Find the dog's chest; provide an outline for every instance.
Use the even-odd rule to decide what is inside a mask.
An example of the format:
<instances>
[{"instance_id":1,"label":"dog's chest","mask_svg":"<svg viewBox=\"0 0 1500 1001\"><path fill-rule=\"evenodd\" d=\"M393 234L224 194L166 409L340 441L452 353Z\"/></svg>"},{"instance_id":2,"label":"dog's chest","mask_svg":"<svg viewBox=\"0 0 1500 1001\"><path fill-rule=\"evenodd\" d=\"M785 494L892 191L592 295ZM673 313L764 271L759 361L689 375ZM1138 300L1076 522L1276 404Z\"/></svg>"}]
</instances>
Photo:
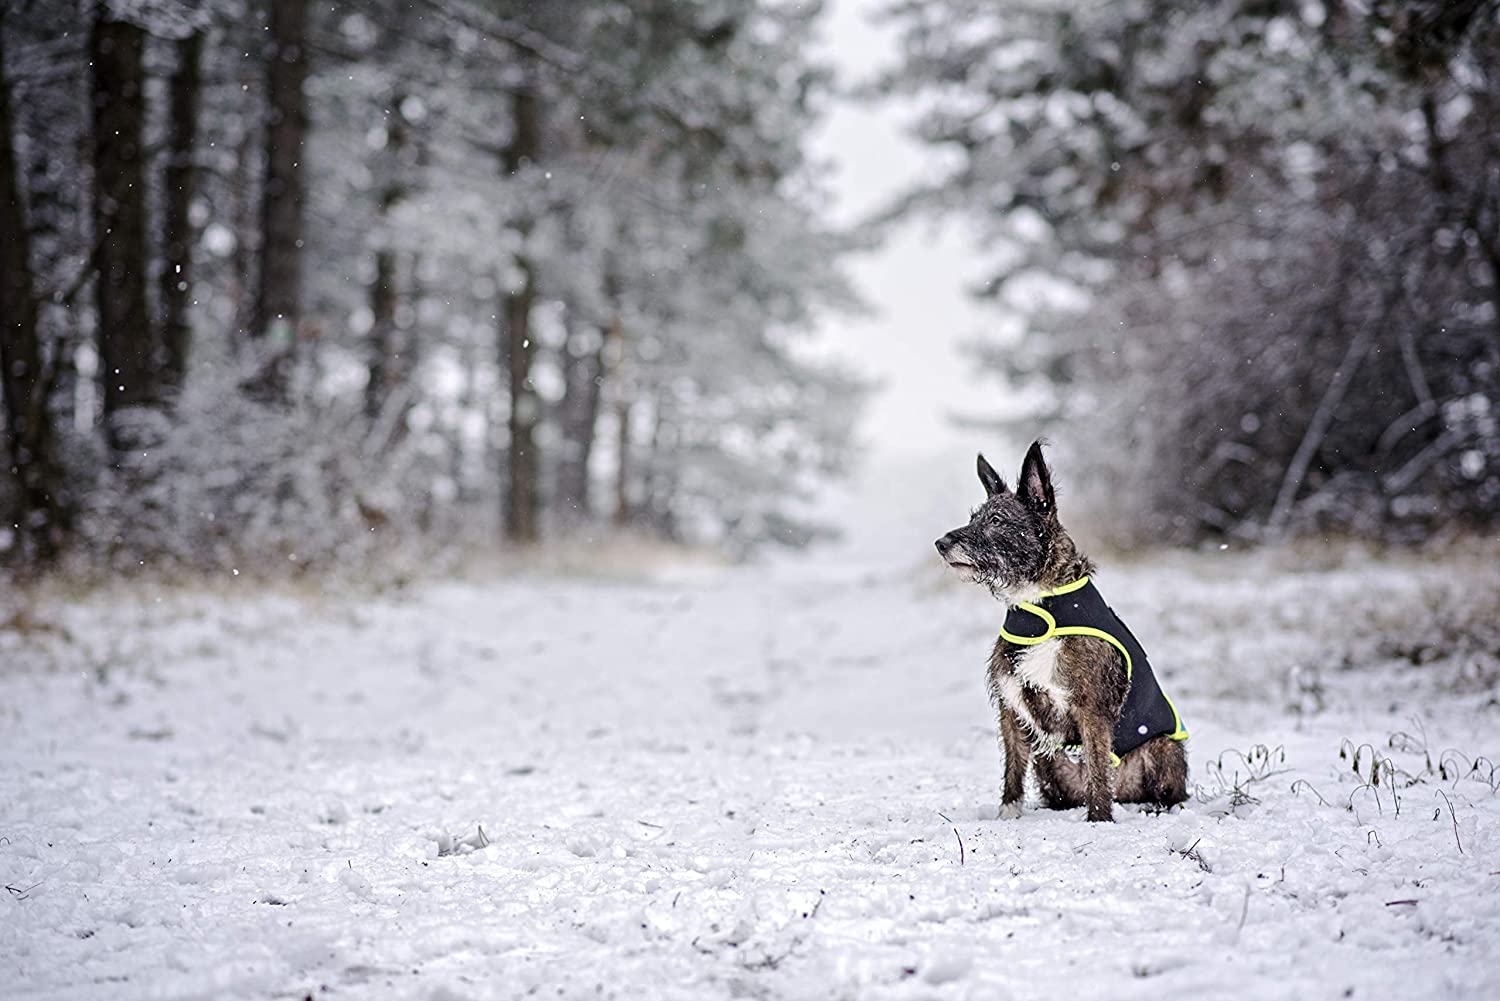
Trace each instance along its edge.
<instances>
[{"instance_id":1,"label":"dog's chest","mask_svg":"<svg viewBox=\"0 0 1500 1001\"><path fill-rule=\"evenodd\" d=\"M1060 676L1059 656L1062 644L1059 640L1053 639L1023 649L1014 661L1015 675L1022 686L1046 695L1062 710L1069 704L1069 694Z\"/></svg>"},{"instance_id":2,"label":"dog's chest","mask_svg":"<svg viewBox=\"0 0 1500 1001\"><path fill-rule=\"evenodd\" d=\"M997 683L998 694L1034 733L1049 732L1062 725L1070 704L1070 694L1061 677L1059 659L1062 643L1054 639L1021 649L1010 662L1009 669L1001 672Z\"/></svg>"}]
</instances>

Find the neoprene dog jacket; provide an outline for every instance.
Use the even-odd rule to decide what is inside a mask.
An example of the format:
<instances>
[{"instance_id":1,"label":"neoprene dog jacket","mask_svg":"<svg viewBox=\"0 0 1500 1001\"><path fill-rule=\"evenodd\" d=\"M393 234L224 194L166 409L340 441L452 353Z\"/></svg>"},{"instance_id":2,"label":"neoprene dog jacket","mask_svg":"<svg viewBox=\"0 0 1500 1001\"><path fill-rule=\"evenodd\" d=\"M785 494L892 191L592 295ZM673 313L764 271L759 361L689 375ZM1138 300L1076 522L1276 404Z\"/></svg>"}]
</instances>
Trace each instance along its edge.
<instances>
[{"instance_id":1,"label":"neoprene dog jacket","mask_svg":"<svg viewBox=\"0 0 1500 1001\"><path fill-rule=\"evenodd\" d=\"M1122 655L1129 687L1122 713L1113 733L1113 749L1116 756L1122 756L1157 736L1167 736L1175 740L1187 740L1188 734L1174 705L1161 689L1154 676L1143 648L1086 576L1045 594L1038 603L1022 602L1010 609L1000 631L1003 638L1012 643L1028 647L1058 636L1091 636L1108 642Z\"/></svg>"}]
</instances>

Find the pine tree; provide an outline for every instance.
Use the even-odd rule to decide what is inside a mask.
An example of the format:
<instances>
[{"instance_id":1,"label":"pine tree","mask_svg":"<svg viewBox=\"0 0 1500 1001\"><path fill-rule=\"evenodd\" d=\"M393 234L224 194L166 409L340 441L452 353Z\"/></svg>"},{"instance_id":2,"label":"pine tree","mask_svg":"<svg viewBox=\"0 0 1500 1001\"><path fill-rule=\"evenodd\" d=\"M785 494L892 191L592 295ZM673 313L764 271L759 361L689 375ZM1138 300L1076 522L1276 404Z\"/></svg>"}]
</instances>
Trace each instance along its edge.
<instances>
[{"instance_id":1,"label":"pine tree","mask_svg":"<svg viewBox=\"0 0 1500 1001\"><path fill-rule=\"evenodd\" d=\"M884 84L921 102L920 136L955 153L955 170L912 193L904 207L963 211L997 262L988 292L1018 319L1019 339L986 341L980 358L1015 379L1018 368L1043 377L1059 404L1043 417L1074 441L1111 441L1092 460L1111 470L1111 511L1133 510L1137 537L1187 539L1219 534L1262 537L1321 527L1418 537L1446 519L1489 525L1500 490L1495 431L1469 409L1493 398L1500 376L1490 318L1500 256L1492 255L1496 86L1491 73L1500 26L1477 4L1261 4L1187 7L1159 2L993 6L962 0L893 5L905 39L903 61Z\"/></svg>"},{"instance_id":2,"label":"pine tree","mask_svg":"<svg viewBox=\"0 0 1500 1001\"><path fill-rule=\"evenodd\" d=\"M265 374L265 389L274 395L285 391L289 359L295 350L302 313L303 234L305 189L303 156L308 124L305 89L308 61L308 0L270 0L269 51L265 61L267 102L265 132L266 171L261 199L260 270L250 331L252 337L268 340L271 359Z\"/></svg>"},{"instance_id":3,"label":"pine tree","mask_svg":"<svg viewBox=\"0 0 1500 1001\"><path fill-rule=\"evenodd\" d=\"M196 182L197 123L200 101L200 66L203 48L203 31L194 29L173 44L176 65L169 81L168 135L162 188L161 263L159 280L163 350L161 381L173 392L180 391L186 373L191 340L189 316L193 277L193 232L190 215Z\"/></svg>"},{"instance_id":4,"label":"pine tree","mask_svg":"<svg viewBox=\"0 0 1500 1001\"><path fill-rule=\"evenodd\" d=\"M0 395L4 402L10 505L5 521L17 533L16 560L24 566L47 563L58 554L64 522L50 397L54 373L45 362L32 275L32 250L15 149L11 91L7 75L5 9L0 7L0 230L8 235L0 243Z\"/></svg>"},{"instance_id":5,"label":"pine tree","mask_svg":"<svg viewBox=\"0 0 1500 1001\"><path fill-rule=\"evenodd\" d=\"M101 1L95 4L89 35L89 58L92 69L93 213L96 267L97 323L106 435L117 453L137 447L142 442L136 409L146 409L157 402L161 355L150 321L146 296L147 233L144 131L145 105L143 58L145 32L138 24L117 18L109 4Z\"/></svg>"}]
</instances>

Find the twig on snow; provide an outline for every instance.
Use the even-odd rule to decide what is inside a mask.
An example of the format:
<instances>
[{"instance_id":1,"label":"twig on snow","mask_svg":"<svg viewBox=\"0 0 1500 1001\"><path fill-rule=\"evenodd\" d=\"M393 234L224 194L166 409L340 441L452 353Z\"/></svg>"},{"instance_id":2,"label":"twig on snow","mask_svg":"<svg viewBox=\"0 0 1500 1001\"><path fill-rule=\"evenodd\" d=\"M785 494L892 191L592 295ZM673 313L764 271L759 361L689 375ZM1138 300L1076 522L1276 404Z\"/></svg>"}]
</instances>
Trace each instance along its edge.
<instances>
[{"instance_id":1,"label":"twig on snow","mask_svg":"<svg viewBox=\"0 0 1500 1001\"><path fill-rule=\"evenodd\" d=\"M963 840L955 824L952 828L959 845L960 864L962 867L965 863L965 848ZM951 825L953 825L951 819L944 814L940 812L937 814Z\"/></svg>"},{"instance_id":2,"label":"twig on snow","mask_svg":"<svg viewBox=\"0 0 1500 1001\"><path fill-rule=\"evenodd\" d=\"M1211 866L1197 850L1197 846L1201 841L1201 837L1185 849L1170 849L1175 853L1186 859L1194 860L1203 872L1210 873L1213 871Z\"/></svg>"},{"instance_id":3,"label":"twig on snow","mask_svg":"<svg viewBox=\"0 0 1500 1001\"><path fill-rule=\"evenodd\" d=\"M1294 796L1298 793L1300 788L1305 788L1316 796L1322 805L1329 806L1328 802L1306 779L1298 779L1291 784L1290 790Z\"/></svg>"},{"instance_id":4,"label":"twig on snow","mask_svg":"<svg viewBox=\"0 0 1500 1001\"><path fill-rule=\"evenodd\" d=\"M793 953L805 940L801 937L794 937L785 950L779 954L773 954L769 952L764 953L761 959L754 961L741 963L744 969L751 970L768 969L773 971L779 968L780 964L790 957Z\"/></svg>"},{"instance_id":5,"label":"twig on snow","mask_svg":"<svg viewBox=\"0 0 1500 1001\"><path fill-rule=\"evenodd\" d=\"M480 824L476 826L476 833L466 838L458 839L451 835L445 834L438 836L438 857L461 854L464 848L472 850L481 849L492 843Z\"/></svg>"},{"instance_id":6,"label":"twig on snow","mask_svg":"<svg viewBox=\"0 0 1500 1001\"><path fill-rule=\"evenodd\" d=\"M1451 801L1445 792L1440 790L1436 790L1437 794L1442 796L1446 803L1450 812L1456 844L1461 855L1466 853L1461 842L1456 816Z\"/></svg>"}]
</instances>

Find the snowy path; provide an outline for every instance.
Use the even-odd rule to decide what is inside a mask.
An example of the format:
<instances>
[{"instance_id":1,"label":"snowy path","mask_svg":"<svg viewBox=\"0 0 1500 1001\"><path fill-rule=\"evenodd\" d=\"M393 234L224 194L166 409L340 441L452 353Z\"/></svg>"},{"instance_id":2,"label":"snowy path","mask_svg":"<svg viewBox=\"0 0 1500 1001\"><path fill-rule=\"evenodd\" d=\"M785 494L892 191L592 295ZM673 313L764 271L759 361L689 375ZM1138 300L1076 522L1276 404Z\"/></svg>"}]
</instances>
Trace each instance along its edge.
<instances>
[{"instance_id":1,"label":"snowy path","mask_svg":"<svg viewBox=\"0 0 1500 1001\"><path fill-rule=\"evenodd\" d=\"M1445 748L1500 760L1496 616L1478 636L1454 624L1500 592L1483 564L1422 568L1373 564L1320 573L1281 573L1272 557L1224 558L1116 569L1098 582L1142 639L1192 730L1193 775L1205 797L1163 817L1120 808L1117 826L1086 825L1080 812L995 820L999 761L981 670L997 615L982 597L922 572L740 570L688 580L630 584L549 579L433 585L369 603L205 594L45 607L36 614L56 629L0 630L0 987L7 998L862 998L1500 998L1500 801L1488 779L1426 773L1423 753L1387 746L1419 714L1435 769ZM1339 752L1343 739L1372 745L1403 771L1395 790L1361 784ZM1284 747L1284 760L1243 761L1254 744Z\"/></svg>"}]
</instances>

